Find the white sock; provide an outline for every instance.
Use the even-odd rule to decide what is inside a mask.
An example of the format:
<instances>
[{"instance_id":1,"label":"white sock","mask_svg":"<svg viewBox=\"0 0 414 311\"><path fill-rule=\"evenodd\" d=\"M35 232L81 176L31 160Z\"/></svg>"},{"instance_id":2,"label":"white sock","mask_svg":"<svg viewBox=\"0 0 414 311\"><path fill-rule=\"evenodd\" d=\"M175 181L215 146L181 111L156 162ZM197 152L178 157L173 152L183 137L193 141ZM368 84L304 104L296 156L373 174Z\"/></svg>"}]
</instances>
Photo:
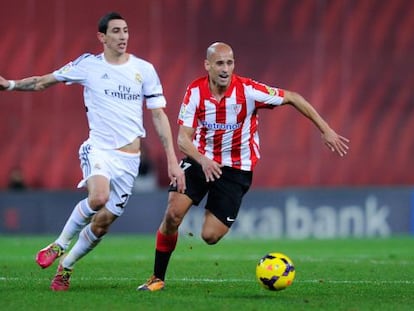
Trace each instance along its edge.
<instances>
[{"instance_id":1,"label":"white sock","mask_svg":"<svg viewBox=\"0 0 414 311\"><path fill-rule=\"evenodd\" d=\"M80 259L92 250L101 240L101 238L96 237L94 233L92 232L91 228L91 224L88 224L80 233L77 241L71 250L67 254L62 261L61 264L64 268L73 269L74 264Z\"/></svg>"},{"instance_id":2,"label":"white sock","mask_svg":"<svg viewBox=\"0 0 414 311\"><path fill-rule=\"evenodd\" d=\"M78 203L73 210L64 227L59 237L55 242L56 243L66 250L69 246L70 243L75 235L90 222L91 218L97 212L90 208L87 198Z\"/></svg>"}]
</instances>

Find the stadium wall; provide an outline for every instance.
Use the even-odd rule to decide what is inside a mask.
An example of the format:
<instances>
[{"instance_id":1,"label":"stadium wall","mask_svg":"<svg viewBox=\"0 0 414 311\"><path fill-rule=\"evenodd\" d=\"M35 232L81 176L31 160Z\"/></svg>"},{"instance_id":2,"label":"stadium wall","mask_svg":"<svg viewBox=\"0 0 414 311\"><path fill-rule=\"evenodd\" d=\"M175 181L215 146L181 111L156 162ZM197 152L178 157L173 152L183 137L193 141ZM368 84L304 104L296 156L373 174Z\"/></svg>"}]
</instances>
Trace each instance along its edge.
<instances>
[{"instance_id":1,"label":"stadium wall","mask_svg":"<svg viewBox=\"0 0 414 311\"><path fill-rule=\"evenodd\" d=\"M314 238L323 239L343 237L388 237L392 235L414 234L414 188L327 188L304 189L295 188L282 190L253 190L246 195L237 220L228 237L290 238L295 239ZM0 192L0 234L58 234L63 226L73 207L85 194L79 191L75 192L62 191L58 192L30 191L26 192ZM168 192L160 191L135 193L131 197L124 213L111 228L112 233L153 234L163 216ZM199 235L204 211L203 207L193 207L180 228L182 234L190 234Z\"/></svg>"},{"instance_id":2,"label":"stadium wall","mask_svg":"<svg viewBox=\"0 0 414 311\"><path fill-rule=\"evenodd\" d=\"M279 87L297 91L307 98L340 134L351 139L349 154L344 158L334 156L321 142L319 133L311 123L288 106L260 113L261 159L256 169L254 185L263 188L323 186L365 186L414 185L414 166L411 161L414 150L414 107L413 103L414 67L414 0L375 1L371 0L308 0L304 1L278 0L87 0L14 0L4 3L0 12L0 28L2 32L0 55L0 75L13 79L50 72L85 52L99 53L102 47L96 38L97 20L109 10L118 10L128 21L130 34L129 51L152 62L158 70L168 102L167 111L176 135L177 129L175 122L186 86L195 78L205 74L203 63L206 47L214 41L226 41L234 47L237 73ZM22 170L28 186L33 189L72 189L78 182L80 174L77 150L88 134L81 87L60 85L42 92L1 92L0 97L0 189L6 189L10 170L17 167ZM168 185L163 149L150 121L146 117L148 157L152 160L161 186Z\"/></svg>"}]
</instances>

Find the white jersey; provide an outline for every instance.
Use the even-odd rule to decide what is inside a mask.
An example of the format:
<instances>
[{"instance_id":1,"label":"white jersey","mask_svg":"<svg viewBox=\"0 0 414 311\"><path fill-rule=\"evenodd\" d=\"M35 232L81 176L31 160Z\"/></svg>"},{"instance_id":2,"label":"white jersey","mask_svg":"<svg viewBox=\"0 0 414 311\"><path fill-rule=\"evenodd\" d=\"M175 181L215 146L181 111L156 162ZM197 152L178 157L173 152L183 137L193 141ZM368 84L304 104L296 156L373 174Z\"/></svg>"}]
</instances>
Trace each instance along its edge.
<instances>
[{"instance_id":1,"label":"white jersey","mask_svg":"<svg viewBox=\"0 0 414 311\"><path fill-rule=\"evenodd\" d=\"M53 73L56 79L69 84L78 83L84 86L84 98L89 126L89 143L99 149L117 149L130 143L137 137L145 137L146 132L143 123L143 106L144 98L148 109L162 108L166 106L166 102L158 75L152 64L130 54L129 59L125 64L117 65L108 64L103 55L84 54Z\"/></svg>"}]
</instances>

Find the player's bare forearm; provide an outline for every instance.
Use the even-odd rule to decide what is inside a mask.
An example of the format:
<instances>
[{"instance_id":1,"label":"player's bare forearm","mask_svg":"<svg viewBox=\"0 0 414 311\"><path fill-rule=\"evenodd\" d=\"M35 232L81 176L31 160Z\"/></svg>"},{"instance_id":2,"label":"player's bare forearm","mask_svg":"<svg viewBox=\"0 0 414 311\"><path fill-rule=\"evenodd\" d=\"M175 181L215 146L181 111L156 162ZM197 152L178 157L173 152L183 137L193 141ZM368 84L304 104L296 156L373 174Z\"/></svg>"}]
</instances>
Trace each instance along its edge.
<instances>
[{"instance_id":1,"label":"player's bare forearm","mask_svg":"<svg viewBox=\"0 0 414 311\"><path fill-rule=\"evenodd\" d=\"M152 110L153 123L163 146L167 157L168 171L169 178L172 185L177 187L177 191L184 194L186 187L185 180L185 176L183 171L179 166L175 152L172 138L172 134L168 118L163 109L160 108Z\"/></svg>"},{"instance_id":2,"label":"player's bare forearm","mask_svg":"<svg viewBox=\"0 0 414 311\"><path fill-rule=\"evenodd\" d=\"M285 101L284 103L292 105L305 116L308 118L315 124L322 134L322 139L324 143L332 152L337 152L341 157L347 154L349 139L346 138L337 134L319 114L313 106L308 102L300 95L296 93L287 91Z\"/></svg>"},{"instance_id":3,"label":"player's bare forearm","mask_svg":"<svg viewBox=\"0 0 414 311\"><path fill-rule=\"evenodd\" d=\"M177 160L174 149L171 130L169 121L167 116L161 107L160 109L155 109L152 111L152 115L154 126L161 142L165 150L168 162L177 162Z\"/></svg>"},{"instance_id":4,"label":"player's bare forearm","mask_svg":"<svg viewBox=\"0 0 414 311\"><path fill-rule=\"evenodd\" d=\"M219 179L222 173L221 169L222 165L208 158L204 154L199 153L197 149L192 142L192 138L195 131L192 127L180 126L177 142L180 150L185 154L196 161L201 165L206 178L206 182L213 181Z\"/></svg>"},{"instance_id":5,"label":"player's bare forearm","mask_svg":"<svg viewBox=\"0 0 414 311\"><path fill-rule=\"evenodd\" d=\"M40 87L38 83L39 83L40 77L36 76L32 77L31 77L16 81L16 85L14 89L20 91L35 91L43 89L45 89L45 87Z\"/></svg>"},{"instance_id":6,"label":"player's bare forearm","mask_svg":"<svg viewBox=\"0 0 414 311\"><path fill-rule=\"evenodd\" d=\"M330 129L328 125L314 108L310 103L299 94L294 92L286 92L285 103L292 105L300 112L306 117L312 121L323 134Z\"/></svg>"},{"instance_id":7,"label":"player's bare forearm","mask_svg":"<svg viewBox=\"0 0 414 311\"><path fill-rule=\"evenodd\" d=\"M53 74L48 74L43 76L35 76L29 77L19 80L6 80L3 78L0 80L1 84L1 90L26 91L38 91L43 90L59 82L51 75ZM12 85L12 88L9 87Z\"/></svg>"},{"instance_id":8,"label":"player's bare forearm","mask_svg":"<svg viewBox=\"0 0 414 311\"><path fill-rule=\"evenodd\" d=\"M188 156L201 164L200 160L202 156L192 142L192 138L194 133L194 129L189 127L184 126L180 126L178 135L177 140L178 147L180 151L184 153L187 157Z\"/></svg>"}]
</instances>

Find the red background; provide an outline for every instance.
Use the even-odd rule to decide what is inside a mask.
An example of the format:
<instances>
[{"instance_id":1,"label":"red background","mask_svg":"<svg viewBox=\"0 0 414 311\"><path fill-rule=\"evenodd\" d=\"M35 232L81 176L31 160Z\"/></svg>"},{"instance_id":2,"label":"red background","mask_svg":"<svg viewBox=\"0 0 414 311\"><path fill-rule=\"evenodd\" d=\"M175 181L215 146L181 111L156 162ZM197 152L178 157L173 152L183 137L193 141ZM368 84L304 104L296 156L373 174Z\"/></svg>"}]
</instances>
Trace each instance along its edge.
<instances>
[{"instance_id":1,"label":"red background","mask_svg":"<svg viewBox=\"0 0 414 311\"><path fill-rule=\"evenodd\" d=\"M414 184L414 166L411 161L414 150L414 116L413 111L414 55L414 1L408 0L300 0L142 0L138 1L74 0L16 0L2 7L0 14L1 43L0 54L0 75L12 79L48 73L85 52L99 53L102 48L96 37L98 19L110 10L119 11L127 20L130 30L129 52L152 62L158 70L168 102L168 111L175 135L177 131L176 118L186 86L192 79L205 74L203 64L206 47L214 41L224 41L232 45L236 59L236 72L271 85L299 92L310 101L337 132L351 139L351 150L344 159L334 155L322 145L319 133L313 125L289 106L269 111L262 111L260 129L262 158L257 167L254 179L254 187L405 185ZM21 167L29 186L33 188L64 189L74 188L81 176L77 154L78 147L87 136L87 127L83 104L81 87L59 85L41 93L4 92L0 94L0 188L6 188L9 172L14 167ZM146 117L148 155L156 165L161 185L167 183L163 150L153 129L150 118Z\"/></svg>"}]
</instances>

